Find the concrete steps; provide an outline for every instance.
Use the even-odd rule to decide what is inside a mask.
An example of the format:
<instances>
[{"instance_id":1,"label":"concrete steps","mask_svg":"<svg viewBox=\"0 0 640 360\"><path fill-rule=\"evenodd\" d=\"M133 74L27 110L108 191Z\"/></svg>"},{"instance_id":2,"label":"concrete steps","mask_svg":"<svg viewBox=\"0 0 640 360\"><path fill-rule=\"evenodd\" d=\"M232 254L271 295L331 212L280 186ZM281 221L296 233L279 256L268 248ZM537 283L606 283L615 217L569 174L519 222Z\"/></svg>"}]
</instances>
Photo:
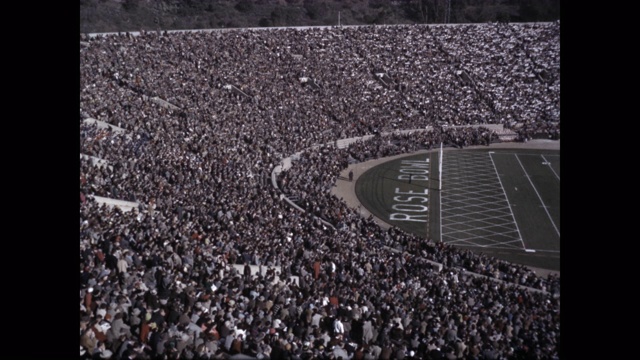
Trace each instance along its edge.
<instances>
[{"instance_id":1,"label":"concrete steps","mask_svg":"<svg viewBox=\"0 0 640 360\"><path fill-rule=\"evenodd\" d=\"M139 208L139 203L122 200L113 199L99 196L93 196L96 202L100 204L105 204L111 207L116 206L120 208L124 212L128 212L135 208Z\"/></svg>"},{"instance_id":2,"label":"concrete steps","mask_svg":"<svg viewBox=\"0 0 640 360\"><path fill-rule=\"evenodd\" d=\"M97 124L98 128L103 129L109 128L113 131L117 133L122 133L126 132L126 130L122 128L116 126L103 121L98 120L93 118L87 118L83 120L83 123L91 125L93 124Z\"/></svg>"}]
</instances>

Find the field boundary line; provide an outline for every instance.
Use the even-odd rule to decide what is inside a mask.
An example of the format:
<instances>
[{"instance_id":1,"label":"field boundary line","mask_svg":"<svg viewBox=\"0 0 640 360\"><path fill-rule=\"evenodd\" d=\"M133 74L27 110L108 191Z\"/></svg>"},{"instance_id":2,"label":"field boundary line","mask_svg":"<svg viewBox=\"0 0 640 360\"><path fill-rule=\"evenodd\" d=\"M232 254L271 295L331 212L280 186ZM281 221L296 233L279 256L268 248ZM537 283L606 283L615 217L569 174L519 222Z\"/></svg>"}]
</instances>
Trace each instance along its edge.
<instances>
[{"instance_id":1,"label":"field boundary line","mask_svg":"<svg viewBox=\"0 0 640 360\"><path fill-rule=\"evenodd\" d=\"M513 211L506 192L503 185L498 171L494 161L492 155L494 152L489 150L488 154L492 163L495 172L503 192L511 213L511 215L517 231L518 232L518 236L522 244L523 249L527 249L525 244L523 240L517 223L515 220L515 216L513 215Z\"/></svg>"},{"instance_id":2,"label":"field boundary line","mask_svg":"<svg viewBox=\"0 0 640 360\"><path fill-rule=\"evenodd\" d=\"M545 204L532 181L525 168L521 162L517 154L515 154L515 156L520 165L524 172L526 177L529 181L531 185L539 199L540 203L541 202L542 206L547 214L551 223L556 231L559 237L560 237L560 233L555 224Z\"/></svg>"},{"instance_id":3,"label":"field boundary line","mask_svg":"<svg viewBox=\"0 0 640 360\"><path fill-rule=\"evenodd\" d=\"M550 169L559 181L560 181L560 175L559 177L553 168L552 166L551 168L550 162L546 159L544 155L541 155L541 156L546 164L547 163Z\"/></svg>"}]
</instances>

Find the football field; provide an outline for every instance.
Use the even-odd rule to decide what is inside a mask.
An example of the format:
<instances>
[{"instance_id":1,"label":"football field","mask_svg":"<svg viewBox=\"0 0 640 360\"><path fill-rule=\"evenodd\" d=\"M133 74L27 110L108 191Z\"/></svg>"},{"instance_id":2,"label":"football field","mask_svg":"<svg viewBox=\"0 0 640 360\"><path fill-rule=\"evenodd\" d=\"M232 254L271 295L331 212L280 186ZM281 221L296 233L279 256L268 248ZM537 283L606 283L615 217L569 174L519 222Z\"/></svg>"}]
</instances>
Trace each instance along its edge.
<instances>
[{"instance_id":1,"label":"football field","mask_svg":"<svg viewBox=\"0 0 640 360\"><path fill-rule=\"evenodd\" d=\"M439 152L435 151L390 160L366 171L358 179L355 187L358 200L373 214L385 222L436 242L440 241L474 251L482 252L495 257L535 267L560 271L560 152L556 150L501 148L486 147L470 149L445 149L442 154L442 173L440 177Z\"/></svg>"}]
</instances>

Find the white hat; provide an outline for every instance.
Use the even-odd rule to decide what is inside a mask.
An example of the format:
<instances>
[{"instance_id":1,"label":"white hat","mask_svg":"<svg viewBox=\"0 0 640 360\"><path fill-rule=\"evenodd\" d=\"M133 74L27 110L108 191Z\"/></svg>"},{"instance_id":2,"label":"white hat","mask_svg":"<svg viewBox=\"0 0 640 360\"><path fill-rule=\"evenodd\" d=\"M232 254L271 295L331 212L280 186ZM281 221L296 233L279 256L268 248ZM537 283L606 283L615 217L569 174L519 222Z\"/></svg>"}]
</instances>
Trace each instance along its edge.
<instances>
[{"instance_id":1,"label":"white hat","mask_svg":"<svg viewBox=\"0 0 640 360\"><path fill-rule=\"evenodd\" d=\"M111 326L108 322L104 321L100 323L100 325L103 331L104 332L106 333L111 327Z\"/></svg>"},{"instance_id":2,"label":"white hat","mask_svg":"<svg viewBox=\"0 0 640 360\"><path fill-rule=\"evenodd\" d=\"M101 353L100 357L104 359L109 359L113 355L112 351L111 351L107 349Z\"/></svg>"}]
</instances>

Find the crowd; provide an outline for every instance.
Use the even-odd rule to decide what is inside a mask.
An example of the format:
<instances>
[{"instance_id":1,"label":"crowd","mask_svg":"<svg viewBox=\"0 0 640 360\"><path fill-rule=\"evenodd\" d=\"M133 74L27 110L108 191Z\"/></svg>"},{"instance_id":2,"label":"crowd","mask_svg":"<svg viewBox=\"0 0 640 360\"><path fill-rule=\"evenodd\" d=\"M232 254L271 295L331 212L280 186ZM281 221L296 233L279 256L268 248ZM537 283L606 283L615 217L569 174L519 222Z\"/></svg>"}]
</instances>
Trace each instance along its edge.
<instances>
[{"instance_id":1,"label":"crowd","mask_svg":"<svg viewBox=\"0 0 640 360\"><path fill-rule=\"evenodd\" d=\"M82 38L88 44L80 49L80 152L107 161L101 168L82 158L80 166L80 354L86 359L219 359L237 356L278 359L542 359L559 357L559 277L542 278L524 267L419 239L396 229L384 231L328 193L350 159L361 160L433 147L443 138L452 146L484 145L496 140L487 128L440 127L444 125L502 124L507 127L559 132L559 23L361 27L124 34ZM343 150L329 145L303 152L292 168L277 178L279 188L272 187L271 172L288 155L339 139L404 129L424 129L429 125L435 130L404 135L377 136ZM139 207L127 212L94 201L99 196L138 202ZM89 116L125 129L122 133L81 122ZM237 271L233 264L270 268L266 274ZM304 212L293 209L281 198L294 195ZM165 100L176 108L149 100L156 97ZM443 264L443 271L432 268L430 260ZM518 284L544 290L531 292ZM485 275L473 277L462 269Z\"/></svg>"},{"instance_id":2,"label":"crowd","mask_svg":"<svg viewBox=\"0 0 640 360\"><path fill-rule=\"evenodd\" d=\"M525 267L511 264L468 251L459 251L453 247L441 244L435 245L420 238L393 228L386 234L373 220L364 221L357 210L351 209L330 193L331 187L335 184L341 170L347 167L349 158L362 161L418 151L431 148L435 139L442 139L444 144L488 145L492 133L487 129L460 128L437 131L412 132L408 134L391 134L353 143L346 149L341 150L328 146L316 150L303 152L296 160L288 171L280 173L277 186L290 198L296 199L296 203L308 212L327 222L336 224L339 229L355 228L366 237L379 240L379 244L415 254L424 254L430 260L453 267L459 267L474 272L521 285L558 293L559 289L559 279L552 274L548 280L535 276L533 272Z\"/></svg>"}]
</instances>

